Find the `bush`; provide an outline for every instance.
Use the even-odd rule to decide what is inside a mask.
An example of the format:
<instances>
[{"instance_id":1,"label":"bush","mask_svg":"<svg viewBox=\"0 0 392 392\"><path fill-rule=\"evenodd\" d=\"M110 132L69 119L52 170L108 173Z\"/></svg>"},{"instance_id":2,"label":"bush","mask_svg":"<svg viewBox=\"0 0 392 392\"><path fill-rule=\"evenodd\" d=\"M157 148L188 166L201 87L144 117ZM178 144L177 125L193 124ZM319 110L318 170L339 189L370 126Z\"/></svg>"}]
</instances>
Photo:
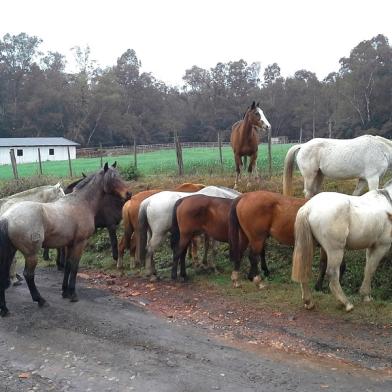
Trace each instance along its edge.
<instances>
[{"instance_id":1,"label":"bush","mask_svg":"<svg viewBox=\"0 0 392 392\"><path fill-rule=\"evenodd\" d=\"M140 174L136 167L133 165L131 164L127 166L119 166L118 169L123 179L128 181L133 180L137 180L140 176Z\"/></svg>"}]
</instances>

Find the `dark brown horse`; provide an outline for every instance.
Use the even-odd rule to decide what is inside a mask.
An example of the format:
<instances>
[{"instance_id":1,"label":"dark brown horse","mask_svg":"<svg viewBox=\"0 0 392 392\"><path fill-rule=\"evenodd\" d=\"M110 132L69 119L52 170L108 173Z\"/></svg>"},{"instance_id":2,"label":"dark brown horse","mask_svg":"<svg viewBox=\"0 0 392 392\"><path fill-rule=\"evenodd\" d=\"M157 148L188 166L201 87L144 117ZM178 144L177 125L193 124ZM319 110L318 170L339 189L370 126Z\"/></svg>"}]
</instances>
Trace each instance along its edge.
<instances>
[{"instance_id":1,"label":"dark brown horse","mask_svg":"<svg viewBox=\"0 0 392 392\"><path fill-rule=\"evenodd\" d=\"M235 266L232 275L233 286L237 286L241 258L245 248L242 236L245 235L249 242L249 247L254 254L260 254L264 248L266 239L271 236L282 244L293 246L295 242L294 233L294 225L298 210L307 202L307 199L282 196L281 194L267 191L248 192L234 201L230 212L229 233L230 257ZM316 289L321 290L327 264L327 260L325 252L321 249L320 256L320 273L319 278L316 284ZM346 266L342 263L341 276Z\"/></svg>"},{"instance_id":2,"label":"dark brown horse","mask_svg":"<svg viewBox=\"0 0 392 392\"><path fill-rule=\"evenodd\" d=\"M136 246L138 238L138 217L140 204L148 197L162 191L162 190L155 189L153 190L148 190L140 192L135 195L123 206L122 215L124 229L124 233L119 243L118 252L119 250L119 256L117 266L118 269L124 269L123 259L126 248L129 249L130 255L133 255L134 257L131 267L140 267L140 262L135 257L137 253L136 250ZM174 188L175 191L186 192L195 192L205 187L205 184L183 183ZM197 243L193 243L192 250L192 257L195 261L197 257Z\"/></svg>"},{"instance_id":3,"label":"dark brown horse","mask_svg":"<svg viewBox=\"0 0 392 392\"><path fill-rule=\"evenodd\" d=\"M228 235L229 215L230 209L233 203L233 199L229 199L202 195L193 195L178 200L174 206L171 233L171 244L173 252L173 257L172 280L177 278L178 261L180 260L180 277L186 280L185 258L187 247L194 236L204 233L214 240L227 243L229 239ZM251 265L251 269L248 276L251 280L258 275L257 260L255 256L251 254L250 257ZM239 240L242 248L246 249L248 242L247 238L240 229L239 234ZM262 267L265 274L270 274L264 260L264 248L261 255Z\"/></svg>"},{"instance_id":4,"label":"dark brown horse","mask_svg":"<svg viewBox=\"0 0 392 392\"><path fill-rule=\"evenodd\" d=\"M243 164L242 161L242 157L244 157L244 166L246 166L246 157L250 156L250 162L248 167L249 179L254 168L257 176L257 168L256 164L258 152L259 137L257 133L258 128L266 130L269 130L271 127L263 112L260 108L258 103L253 102L250 108L247 109L243 119L235 123L232 127L231 137L230 140L234 154L236 169L236 176L234 188L237 189L238 185L238 181Z\"/></svg>"},{"instance_id":5,"label":"dark brown horse","mask_svg":"<svg viewBox=\"0 0 392 392\"><path fill-rule=\"evenodd\" d=\"M80 258L87 243L88 238L94 233L95 228L94 219L101 201L105 194L112 194L127 199L131 196L127 186L122 180L116 170L106 163L104 168L84 179L75 187L75 191L53 203L23 202L17 204L4 213L0 220L0 315L5 316L8 312L5 299L5 290L9 285L9 268L17 249L24 255L25 261L24 276L33 300L42 306L47 302L42 297L36 287L34 279L38 251L43 247L56 248L67 247L67 257L62 288L64 298L68 298L72 301L78 300L75 290L77 272Z\"/></svg>"}]
</instances>

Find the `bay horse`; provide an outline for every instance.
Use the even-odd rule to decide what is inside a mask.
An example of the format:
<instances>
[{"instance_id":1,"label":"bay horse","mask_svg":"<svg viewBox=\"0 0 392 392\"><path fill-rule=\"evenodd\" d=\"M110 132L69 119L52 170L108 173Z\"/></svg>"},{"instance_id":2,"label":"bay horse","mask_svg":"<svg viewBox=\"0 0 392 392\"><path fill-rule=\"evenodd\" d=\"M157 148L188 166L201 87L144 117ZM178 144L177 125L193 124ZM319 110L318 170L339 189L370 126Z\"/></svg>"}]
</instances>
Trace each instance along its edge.
<instances>
[{"instance_id":1,"label":"bay horse","mask_svg":"<svg viewBox=\"0 0 392 392\"><path fill-rule=\"evenodd\" d=\"M228 230L230 209L233 203L233 199L209 196L200 194L185 197L176 201L173 212L171 232L171 245L173 252L172 280L177 278L178 261L180 260L180 277L185 280L186 279L185 258L188 245L194 236L203 233L216 241L228 243L229 241ZM253 255L250 255L251 265L251 269L248 276L251 280L258 274L257 267L257 260L255 265ZM262 268L267 277L269 272L265 262L264 254L262 254ZM248 243L247 239L241 231L241 239L242 245L245 249ZM215 269L215 265L210 263L210 267Z\"/></svg>"},{"instance_id":2,"label":"bay horse","mask_svg":"<svg viewBox=\"0 0 392 392\"><path fill-rule=\"evenodd\" d=\"M34 280L34 275L37 262L37 253L41 247L58 248L67 246L67 257L62 288L62 296L74 302L78 300L75 290L76 277L80 258L86 245L88 239L95 231L94 218L100 203L105 194L114 194L127 200L131 195L126 184L121 178L116 170L106 163L102 169L95 173L88 176L75 187L75 191L52 203L27 202L27 201L16 204L4 213L0 219L0 315L5 316L8 312L5 299L5 290L9 285L9 268L16 251L21 251L25 259L24 276L33 300L40 306L44 306L46 302L37 289Z\"/></svg>"},{"instance_id":3,"label":"bay horse","mask_svg":"<svg viewBox=\"0 0 392 392\"><path fill-rule=\"evenodd\" d=\"M0 199L0 216L15 204L24 201L35 201L45 203L52 202L66 195L59 182L55 185L46 185L34 188ZM10 277L12 285L18 285L22 279L16 272L16 259L14 259L11 265L10 270Z\"/></svg>"},{"instance_id":4,"label":"bay horse","mask_svg":"<svg viewBox=\"0 0 392 392\"><path fill-rule=\"evenodd\" d=\"M250 251L255 255L262 254L267 238L271 236L283 245L293 246L295 242L294 225L298 210L308 201L302 198L287 197L277 193L268 191L255 191L246 193L234 201L230 210L229 231L230 258L234 265L234 269L231 277L234 287L239 287L239 272L241 259L246 247L247 242L249 242ZM320 273L319 278L315 286L316 290L321 290L326 268L326 255L321 248L320 255ZM255 275L254 280L255 284L262 288L263 286L260 276ZM343 275L345 268L344 262L341 268L341 275ZM244 234L247 241L242 240Z\"/></svg>"},{"instance_id":5,"label":"bay horse","mask_svg":"<svg viewBox=\"0 0 392 392\"><path fill-rule=\"evenodd\" d=\"M135 195L128 201L124 205L122 209L122 217L124 229L124 233L118 245L118 254L117 269L124 269L123 257L126 249L129 249L130 255L134 257L130 264L132 268L140 267L140 262L136 256L137 254L136 249L138 238L138 220L139 208L142 201L151 196L162 191L158 189L153 189L140 192ZM195 192L204 188L204 184L184 183L175 187L173 191L188 192ZM194 262L197 258L197 243L192 241L192 255Z\"/></svg>"},{"instance_id":6,"label":"bay horse","mask_svg":"<svg viewBox=\"0 0 392 392\"><path fill-rule=\"evenodd\" d=\"M233 124L230 140L234 155L236 168L236 176L234 189L238 189L238 182L243 164L242 161L242 157L244 157L244 166L246 166L246 157L250 155L250 162L248 168L249 177L248 184L250 186L250 177L254 168L257 176L257 162L259 138L257 133L257 129L267 130L267 131L271 129L271 125L266 118L258 103L256 104L254 100L251 107L247 109L243 119Z\"/></svg>"},{"instance_id":7,"label":"bay horse","mask_svg":"<svg viewBox=\"0 0 392 392\"><path fill-rule=\"evenodd\" d=\"M359 196L364 192L367 184L370 190L378 189L381 178L392 164L392 141L379 136L365 135L352 139L339 139L315 138L303 144L292 146L287 153L284 162L283 187L283 194L287 196L292 195L292 180L295 157L300 171L304 179L304 193L306 198L310 198L319 192L325 176L334 179L358 179L353 195Z\"/></svg>"},{"instance_id":8,"label":"bay horse","mask_svg":"<svg viewBox=\"0 0 392 392\"><path fill-rule=\"evenodd\" d=\"M138 222L139 231L138 244L139 261L145 262L147 276L150 276L152 280L156 279L156 271L153 259L153 254L160 244L166 237L172 226L172 218L174 206L176 201L189 195L183 192L163 191L149 197L142 202L139 209ZM234 199L241 194L233 189L222 187L208 186L195 193ZM147 234L150 234L148 241Z\"/></svg>"},{"instance_id":9,"label":"bay horse","mask_svg":"<svg viewBox=\"0 0 392 392\"><path fill-rule=\"evenodd\" d=\"M329 287L338 301L342 303L348 313L353 309L353 305L344 294L339 281L339 266L341 265L345 248L352 249L366 249L366 262L363 281L360 290L365 302L371 301L371 279L380 261L389 250L392 240L392 181L389 181L383 189L370 191L361 196L353 196L332 192L324 192L316 195L305 204L298 212L295 224L295 245L293 257L292 279L301 284L302 298L306 309L312 309L314 305L308 283L311 276L311 267L315 241L323 248L327 255L327 273L330 279Z\"/></svg>"}]
</instances>

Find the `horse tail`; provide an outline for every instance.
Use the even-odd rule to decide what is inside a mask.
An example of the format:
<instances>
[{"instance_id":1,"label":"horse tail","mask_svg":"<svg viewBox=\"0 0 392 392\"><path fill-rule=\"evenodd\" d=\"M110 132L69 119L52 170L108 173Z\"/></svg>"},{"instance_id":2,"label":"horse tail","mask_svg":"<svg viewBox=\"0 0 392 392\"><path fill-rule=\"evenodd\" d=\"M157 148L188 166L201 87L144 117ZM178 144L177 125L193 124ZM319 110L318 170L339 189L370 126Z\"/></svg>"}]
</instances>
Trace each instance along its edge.
<instances>
[{"instance_id":1,"label":"horse tail","mask_svg":"<svg viewBox=\"0 0 392 392\"><path fill-rule=\"evenodd\" d=\"M238 203L242 198L238 197L233 202L230 209L229 218L229 228L228 232L229 246L229 253L231 261L239 260L240 256L239 243L239 234L240 226L236 210Z\"/></svg>"},{"instance_id":2,"label":"horse tail","mask_svg":"<svg viewBox=\"0 0 392 392\"><path fill-rule=\"evenodd\" d=\"M172 221L171 232L171 240L170 245L171 243L171 248L174 252L177 247L180 240L180 233L177 216L177 209L178 207L181 203L183 199L180 199L176 201L176 202L173 209Z\"/></svg>"},{"instance_id":3,"label":"horse tail","mask_svg":"<svg viewBox=\"0 0 392 392\"><path fill-rule=\"evenodd\" d=\"M124 208L126 206L123 206L122 213L122 218L123 222L124 232L122 239L123 240L123 244L122 246L124 250L126 249L130 249L130 245L131 239L133 232L133 227L129 216L129 212L128 208Z\"/></svg>"},{"instance_id":4,"label":"horse tail","mask_svg":"<svg viewBox=\"0 0 392 392\"><path fill-rule=\"evenodd\" d=\"M0 290L4 290L9 287L10 283L10 276L9 278L11 264L16 252L16 249L12 243L9 237L8 230L8 222L5 218L0 221Z\"/></svg>"},{"instance_id":5,"label":"horse tail","mask_svg":"<svg viewBox=\"0 0 392 392\"><path fill-rule=\"evenodd\" d=\"M298 211L295 223L295 244L293 256L292 276L292 280L302 283L308 283L311 277L313 256L314 254L314 239L309 221L309 207L305 205Z\"/></svg>"},{"instance_id":6,"label":"horse tail","mask_svg":"<svg viewBox=\"0 0 392 392\"><path fill-rule=\"evenodd\" d=\"M296 152L301 148L300 144L292 146L287 153L284 161L283 182L283 195L286 196L291 196L292 194L292 181L294 164Z\"/></svg>"},{"instance_id":7,"label":"horse tail","mask_svg":"<svg viewBox=\"0 0 392 392\"><path fill-rule=\"evenodd\" d=\"M147 235L149 227L147 213L148 202L142 202L139 208L138 221L138 234L137 253L139 262L144 261L146 257Z\"/></svg>"}]
</instances>

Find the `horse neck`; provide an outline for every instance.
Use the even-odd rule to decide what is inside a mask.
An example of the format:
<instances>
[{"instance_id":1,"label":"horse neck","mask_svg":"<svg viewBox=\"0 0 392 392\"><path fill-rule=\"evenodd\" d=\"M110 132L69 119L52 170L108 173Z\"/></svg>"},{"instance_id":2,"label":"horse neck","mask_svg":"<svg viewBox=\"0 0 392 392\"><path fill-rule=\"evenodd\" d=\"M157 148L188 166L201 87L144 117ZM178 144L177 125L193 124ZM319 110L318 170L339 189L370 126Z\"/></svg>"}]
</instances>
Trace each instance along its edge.
<instances>
[{"instance_id":1,"label":"horse neck","mask_svg":"<svg viewBox=\"0 0 392 392\"><path fill-rule=\"evenodd\" d=\"M79 201L85 201L89 207L95 215L105 195L103 188L103 182L92 182L94 183L86 184L84 187L73 192L70 195Z\"/></svg>"},{"instance_id":2,"label":"horse neck","mask_svg":"<svg viewBox=\"0 0 392 392\"><path fill-rule=\"evenodd\" d=\"M240 138L241 142L249 140L253 132L253 127L250 121L249 122L249 118L248 113L243 120L240 128Z\"/></svg>"}]
</instances>

